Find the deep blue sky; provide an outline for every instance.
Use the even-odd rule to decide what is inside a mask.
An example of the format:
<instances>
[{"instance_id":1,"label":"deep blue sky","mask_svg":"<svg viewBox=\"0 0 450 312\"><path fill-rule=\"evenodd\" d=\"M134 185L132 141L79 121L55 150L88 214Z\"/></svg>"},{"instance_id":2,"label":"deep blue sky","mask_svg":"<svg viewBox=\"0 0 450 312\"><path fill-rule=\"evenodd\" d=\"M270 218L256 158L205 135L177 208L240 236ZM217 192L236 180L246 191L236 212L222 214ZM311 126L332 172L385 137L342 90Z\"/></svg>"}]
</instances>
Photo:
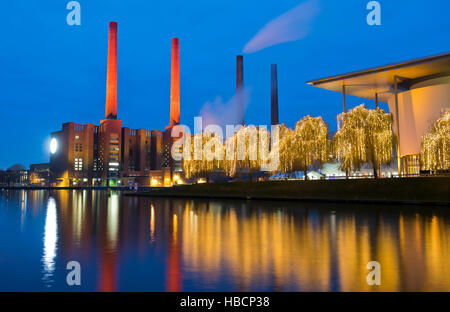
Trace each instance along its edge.
<instances>
[{"instance_id":1,"label":"deep blue sky","mask_svg":"<svg viewBox=\"0 0 450 312\"><path fill-rule=\"evenodd\" d=\"M66 0L39 1L15 0L3 2L0 12L0 127L1 131L0 168L5 169L15 163L29 164L49 161L48 146L49 134L60 129L63 122L97 123L104 117L108 21L115 20L119 23L118 114L124 125L133 128L163 129L169 121L170 59L171 37L180 37L181 87L181 121L190 126L205 103L221 96L225 101L233 96L235 89L235 56L241 52L245 44L269 21L299 4L303 0L244 0L159 1L137 0L80 0L82 9L81 26L67 26L66 21ZM313 21L311 33L303 40L282 44L245 56L245 84L251 88L251 99L246 114L246 122L257 124L270 124L270 63L278 63L280 121L292 127L303 115L323 116L332 130L336 128L335 116L342 110L340 94L305 85L305 81L317 78L443 52L450 51L450 1L444 0L382 0L382 27L369 27L366 22L368 0L320 0L320 15ZM350 107L366 101L361 99L351 98Z\"/></svg>"}]
</instances>

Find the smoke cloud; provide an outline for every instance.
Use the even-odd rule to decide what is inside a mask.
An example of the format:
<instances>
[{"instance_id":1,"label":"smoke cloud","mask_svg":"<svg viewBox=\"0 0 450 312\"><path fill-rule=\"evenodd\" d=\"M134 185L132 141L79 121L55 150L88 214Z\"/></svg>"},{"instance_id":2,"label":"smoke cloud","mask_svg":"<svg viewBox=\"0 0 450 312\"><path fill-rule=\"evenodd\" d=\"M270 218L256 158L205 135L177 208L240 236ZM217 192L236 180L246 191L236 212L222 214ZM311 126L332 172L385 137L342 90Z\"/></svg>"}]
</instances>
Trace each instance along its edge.
<instances>
[{"instance_id":1,"label":"smoke cloud","mask_svg":"<svg viewBox=\"0 0 450 312\"><path fill-rule=\"evenodd\" d=\"M237 101L239 94L237 93L228 101L224 102L221 97L216 97L215 101L210 101L205 103L200 112L200 115L203 119L203 127L210 125L220 125L224 130L226 125L236 125L241 123L242 116L240 116L240 112L245 111L250 99L250 87L244 87L242 91L244 100L244 109L239 109L238 105L239 101Z\"/></svg>"},{"instance_id":2,"label":"smoke cloud","mask_svg":"<svg viewBox=\"0 0 450 312\"><path fill-rule=\"evenodd\" d=\"M297 6L269 22L246 44L243 50L244 53L253 53L277 44L295 41L304 38L309 34L312 22L319 12L319 0L309 0Z\"/></svg>"}]
</instances>

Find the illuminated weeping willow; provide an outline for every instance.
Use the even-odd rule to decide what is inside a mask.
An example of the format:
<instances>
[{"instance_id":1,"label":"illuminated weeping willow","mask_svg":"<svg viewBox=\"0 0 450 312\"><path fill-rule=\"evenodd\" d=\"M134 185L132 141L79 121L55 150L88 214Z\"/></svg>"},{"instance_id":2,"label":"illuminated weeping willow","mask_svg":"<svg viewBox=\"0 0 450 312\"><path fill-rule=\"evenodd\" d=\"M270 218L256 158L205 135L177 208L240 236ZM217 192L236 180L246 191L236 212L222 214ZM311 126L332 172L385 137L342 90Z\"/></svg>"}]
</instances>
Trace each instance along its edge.
<instances>
[{"instance_id":1,"label":"illuminated weeping willow","mask_svg":"<svg viewBox=\"0 0 450 312\"><path fill-rule=\"evenodd\" d=\"M429 170L433 171L450 169L450 110L447 110L432 126L429 133L422 137L421 152L420 156L421 166L423 170Z\"/></svg>"},{"instance_id":2,"label":"illuminated weeping willow","mask_svg":"<svg viewBox=\"0 0 450 312\"><path fill-rule=\"evenodd\" d=\"M223 149L222 138L215 133L205 132L186 136L183 151L183 168L186 178L203 177L209 182L209 175L213 172L221 168L223 157Z\"/></svg>"},{"instance_id":3,"label":"illuminated weeping willow","mask_svg":"<svg viewBox=\"0 0 450 312\"><path fill-rule=\"evenodd\" d=\"M315 117L307 116L297 122L294 130L287 128L284 124L280 126L279 134L280 138L279 159L279 173L285 176L290 176L299 171L304 172L306 178L306 174L309 167L314 166L320 166L329 159L329 151L328 128L326 124L321 117L313 118Z\"/></svg>"},{"instance_id":4,"label":"illuminated weeping willow","mask_svg":"<svg viewBox=\"0 0 450 312\"><path fill-rule=\"evenodd\" d=\"M333 148L336 158L341 161L341 170L349 171L352 170L360 170L363 163L372 163L374 171L374 176L377 177L377 169L379 165L391 162L392 158L393 145L392 122L392 115L385 113L382 109L370 110L366 109L364 105L360 105L346 113L343 113L338 116L338 130L333 140Z\"/></svg>"},{"instance_id":5,"label":"illuminated weeping willow","mask_svg":"<svg viewBox=\"0 0 450 312\"><path fill-rule=\"evenodd\" d=\"M195 136L195 135L186 134L185 137L185 142L183 148L183 170L186 177L187 178L191 178L197 175L199 171L198 170L198 161L200 160L194 160L194 147L193 143Z\"/></svg>"},{"instance_id":6,"label":"illuminated weeping willow","mask_svg":"<svg viewBox=\"0 0 450 312\"><path fill-rule=\"evenodd\" d=\"M280 137L279 142L279 167L275 173L279 172L283 175L288 176L294 173L294 159L292 151L294 144L295 140L294 131L286 126L285 124L280 125L279 136Z\"/></svg>"},{"instance_id":7,"label":"illuminated weeping willow","mask_svg":"<svg viewBox=\"0 0 450 312\"><path fill-rule=\"evenodd\" d=\"M370 110L367 119L367 126L368 154L368 162L370 162L374 171L374 177L378 178L378 169L381 164L387 164L392 161L394 142L392 128L392 115L384 112L384 110L378 108L374 110Z\"/></svg>"},{"instance_id":8,"label":"illuminated weeping willow","mask_svg":"<svg viewBox=\"0 0 450 312\"><path fill-rule=\"evenodd\" d=\"M237 147L237 135L235 132L234 135L226 139L224 146L225 155L225 159L223 161L223 169L227 176L233 177L236 175L237 169L237 155L236 151Z\"/></svg>"},{"instance_id":9,"label":"illuminated weeping willow","mask_svg":"<svg viewBox=\"0 0 450 312\"><path fill-rule=\"evenodd\" d=\"M227 175L233 177L239 172L248 171L251 180L252 178L252 172L259 171L264 164L268 162L269 154L270 135L267 129L263 128L258 128L254 126L244 126L226 140L224 148L225 152L225 158L223 164L223 168Z\"/></svg>"},{"instance_id":10,"label":"illuminated weeping willow","mask_svg":"<svg viewBox=\"0 0 450 312\"><path fill-rule=\"evenodd\" d=\"M183 169L187 178L204 177L208 178L210 173L221 170L230 177L234 177L239 173L248 173L252 181L252 173L263 169L269 171L273 174L281 173L283 175L288 176L300 171L306 172L309 167L321 165L329 159L328 127L321 117L315 118L308 116L297 122L294 130L288 128L284 125L280 125L276 135L272 136L265 127L243 126L223 143L223 139L213 133L201 133L194 135L187 135L183 150Z\"/></svg>"},{"instance_id":11,"label":"illuminated weeping willow","mask_svg":"<svg viewBox=\"0 0 450 312\"><path fill-rule=\"evenodd\" d=\"M307 171L310 166L320 166L329 159L329 154L328 127L322 118L320 117L315 118L310 116L307 116L297 122L294 131L294 144L290 152L290 157L294 158L293 165L293 171L303 171L306 179L307 179Z\"/></svg>"}]
</instances>

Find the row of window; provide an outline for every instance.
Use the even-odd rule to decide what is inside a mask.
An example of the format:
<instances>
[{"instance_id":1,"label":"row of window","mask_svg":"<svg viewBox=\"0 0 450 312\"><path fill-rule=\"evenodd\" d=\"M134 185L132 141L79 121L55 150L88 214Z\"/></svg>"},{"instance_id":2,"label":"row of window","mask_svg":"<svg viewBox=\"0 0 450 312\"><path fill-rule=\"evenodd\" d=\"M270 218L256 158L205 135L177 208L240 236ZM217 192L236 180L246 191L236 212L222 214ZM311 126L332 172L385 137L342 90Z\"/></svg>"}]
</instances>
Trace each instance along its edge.
<instances>
[{"instance_id":1,"label":"row of window","mask_svg":"<svg viewBox=\"0 0 450 312\"><path fill-rule=\"evenodd\" d=\"M111 158L110 161L108 168L109 171L119 171L119 164L118 159L114 158ZM75 158L74 165L74 170L77 171L83 171L83 159L81 158ZM94 159L93 164L93 171L103 171L103 167L100 162L96 159ZM128 171L135 171L136 167L136 165L134 161L133 160L129 160L128 165ZM147 168L146 166L146 170L150 168L149 167Z\"/></svg>"},{"instance_id":2,"label":"row of window","mask_svg":"<svg viewBox=\"0 0 450 312\"><path fill-rule=\"evenodd\" d=\"M119 138L117 134L111 134L109 142L110 147L109 158L110 162L108 168L109 171L119 171L119 161L120 143ZM99 151L100 160L94 159L93 168L94 171L103 171L103 167L101 159L103 159L103 148L99 145L100 149ZM83 158L75 158L74 167L75 171L83 171ZM75 152L82 152L82 143L75 143ZM134 162L130 161L127 168L131 171L134 171L135 167ZM146 139L146 152L149 153L150 151L150 146L148 146L148 142ZM146 136L151 136L151 132L146 130ZM131 130L130 133L135 135L136 130ZM133 153L130 148L130 157ZM79 136L76 136L76 139L79 139Z\"/></svg>"},{"instance_id":3,"label":"row of window","mask_svg":"<svg viewBox=\"0 0 450 312\"><path fill-rule=\"evenodd\" d=\"M136 136L137 130L131 129L130 128L129 135L132 136ZM145 137L151 137L152 135L151 131L145 131Z\"/></svg>"},{"instance_id":4,"label":"row of window","mask_svg":"<svg viewBox=\"0 0 450 312\"><path fill-rule=\"evenodd\" d=\"M86 130L87 128L87 126L85 125L74 125L74 131L77 132L82 132Z\"/></svg>"},{"instance_id":5,"label":"row of window","mask_svg":"<svg viewBox=\"0 0 450 312\"><path fill-rule=\"evenodd\" d=\"M82 152L82 143L75 143L75 152Z\"/></svg>"},{"instance_id":6,"label":"row of window","mask_svg":"<svg viewBox=\"0 0 450 312\"><path fill-rule=\"evenodd\" d=\"M75 158L74 167L75 171L82 171L83 169L83 159L81 158Z\"/></svg>"}]
</instances>

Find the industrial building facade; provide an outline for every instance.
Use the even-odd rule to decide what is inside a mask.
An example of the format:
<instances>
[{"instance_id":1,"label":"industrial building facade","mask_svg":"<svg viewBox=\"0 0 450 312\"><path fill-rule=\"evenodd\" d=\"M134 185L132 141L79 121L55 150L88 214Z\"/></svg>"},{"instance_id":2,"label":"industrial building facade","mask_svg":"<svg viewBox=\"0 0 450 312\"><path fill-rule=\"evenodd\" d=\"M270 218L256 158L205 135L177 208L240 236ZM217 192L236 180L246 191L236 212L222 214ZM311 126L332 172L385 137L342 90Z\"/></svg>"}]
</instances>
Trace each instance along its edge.
<instances>
[{"instance_id":1,"label":"industrial building facade","mask_svg":"<svg viewBox=\"0 0 450 312\"><path fill-rule=\"evenodd\" d=\"M173 127L180 124L179 55L179 38L172 38L172 55L170 109L170 122L165 131L141 129L132 129L122 126L122 122L117 115L117 23L111 22L109 26L109 33L105 119L101 121L99 126L91 124L79 124L72 122L63 124L62 129L51 134L50 175L50 183L55 186L112 186L127 185L131 183L148 186L167 186L172 184L175 171L181 170L181 166L171 160L170 150L173 143L177 138L172 138L171 134Z\"/></svg>"},{"instance_id":2,"label":"industrial building facade","mask_svg":"<svg viewBox=\"0 0 450 312\"><path fill-rule=\"evenodd\" d=\"M52 138L56 144L56 148L51 151L50 162L51 182L59 186L87 186L106 185L107 181L112 185L123 185L129 180L136 181L143 185L150 184L153 178L153 185L164 185L164 171L168 171L166 175L170 173L170 167L163 167L163 132L157 130L133 129L125 127L120 128L119 133L112 131L106 125L96 126L91 124L83 125L71 122L63 124L63 130L52 133Z\"/></svg>"}]
</instances>

